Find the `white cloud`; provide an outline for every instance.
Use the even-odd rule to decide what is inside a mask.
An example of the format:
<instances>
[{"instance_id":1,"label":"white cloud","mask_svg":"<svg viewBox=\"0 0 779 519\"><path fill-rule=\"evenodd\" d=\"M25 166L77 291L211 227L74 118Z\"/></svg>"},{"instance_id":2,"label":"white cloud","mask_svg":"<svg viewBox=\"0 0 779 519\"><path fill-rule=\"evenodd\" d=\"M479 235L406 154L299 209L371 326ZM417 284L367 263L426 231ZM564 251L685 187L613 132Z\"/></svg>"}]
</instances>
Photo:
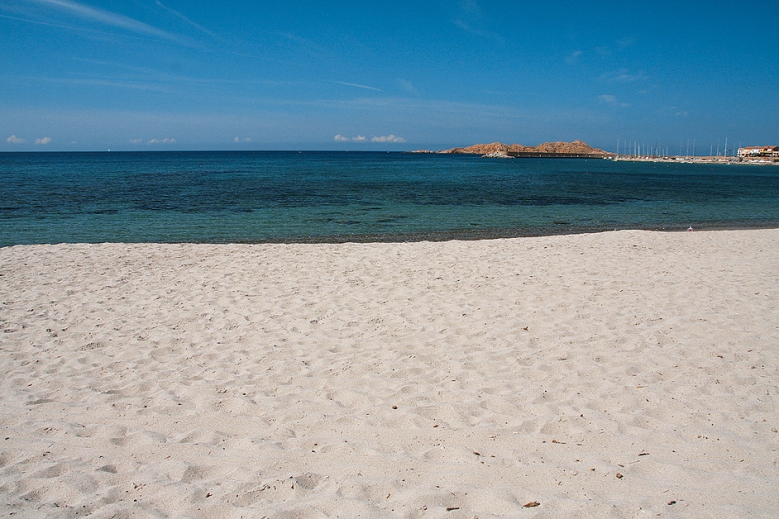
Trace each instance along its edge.
<instances>
[{"instance_id":1,"label":"white cloud","mask_svg":"<svg viewBox=\"0 0 779 519\"><path fill-rule=\"evenodd\" d=\"M234 142L238 143L242 142L246 143L251 142L251 138L241 138L237 136L234 138Z\"/></svg>"},{"instance_id":2,"label":"white cloud","mask_svg":"<svg viewBox=\"0 0 779 519\"><path fill-rule=\"evenodd\" d=\"M403 143L407 141L400 137L391 134L386 136L375 136L370 139L371 142L378 143ZM334 137L335 142L366 142L369 140L364 136L360 135L350 138L339 134Z\"/></svg>"},{"instance_id":3,"label":"white cloud","mask_svg":"<svg viewBox=\"0 0 779 519\"><path fill-rule=\"evenodd\" d=\"M371 140L373 142L383 143L387 142L392 143L404 143L407 141L403 138L395 136L391 134L387 136L377 136L379 137L374 136Z\"/></svg>"},{"instance_id":4,"label":"white cloud","mask_svg":"<svg viewBox=\"0 0 779 519\"><path fill-rule=\"evenodd\" d=\"M337 142L364 142L367 140L365 136L358 135L358 136L350 138L337 134L334 139Z\"/></svg>"},{"instance_id":5,"label":"white cloud","mask_svg":"<svg viewBox=\"0 0 779 519\"><path fill-rule=\"evenodd\" d=\"M158 139L152 139L148 141L148 144L170 143L176 143L176 139L172 138L165 138L160 140Z\"/></svg>"},{"instance_id":6,"label":"white cloud","mask_svg":"<svg viewBox=\"0 0 779 519\"><path fill-rule=\"evenodd\" d=\"M43 137L45 138L40 138L35 140L35 144L39 144L44 145L48 144L53 140L49 137Z\"/></svg>"},{"instance_id":7,"label":"white cloud","mask_svg":"<svg viewBox=\"0 0 779 519\"><path fill-rule=\"evenodd\" d=\"M129 142L133 144L138 144L142 142L142 139L131 139Z\"/></svg>"},{"instance_id":8,"label":"white cloud","mask_svg":"<svg viewBox=\"0 0 779 519\"><path fill-rule=\"evenodd\" d=\"M26 140L21 138L19 138L15 135L11 135L13 136L8 137L6 141L11 144L21 144L26 142Z\"/></svg>"}]
</instances>

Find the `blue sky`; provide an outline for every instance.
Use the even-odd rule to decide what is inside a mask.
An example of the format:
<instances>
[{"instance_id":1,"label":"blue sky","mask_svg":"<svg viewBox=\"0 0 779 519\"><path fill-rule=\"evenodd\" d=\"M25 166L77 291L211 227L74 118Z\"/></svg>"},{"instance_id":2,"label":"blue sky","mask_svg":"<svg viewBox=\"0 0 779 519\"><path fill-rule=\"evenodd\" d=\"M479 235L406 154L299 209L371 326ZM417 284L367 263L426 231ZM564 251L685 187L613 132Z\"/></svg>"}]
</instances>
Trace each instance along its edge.
<instances>
[{"instance_id":1,"label":"blue sky","mask_svg":"<svg viewBox=\"0 0 779 519\"><path fill-rule=\"evenodd\" d=\"M778 15L775 1L744 4L733 2L506 2L481 0L368 2L140 0L0 0L0 150L334 149L367 150L436 149L494 141L532 145L546 141L579 139L613 151L619 139L666 146L674 153L695 141L699 151L717 145L779 144L779 39L773 19Z\"/></svg>"}]
</instances>

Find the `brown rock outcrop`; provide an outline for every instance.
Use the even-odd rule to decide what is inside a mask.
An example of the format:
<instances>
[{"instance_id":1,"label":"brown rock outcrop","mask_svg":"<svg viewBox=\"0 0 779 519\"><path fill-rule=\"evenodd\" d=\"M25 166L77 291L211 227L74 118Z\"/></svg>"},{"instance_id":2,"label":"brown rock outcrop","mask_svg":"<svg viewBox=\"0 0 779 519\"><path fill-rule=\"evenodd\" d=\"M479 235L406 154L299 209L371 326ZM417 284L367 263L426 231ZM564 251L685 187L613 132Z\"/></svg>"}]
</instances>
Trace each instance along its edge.
<instances>
[{"instance_id":1,"label":"brown rock outcrop","mask_svg":"<svg viewBox=\"0 0 779 519\"><path fill-rule=\"evenodd\" d=\"M609 155L609 153L603 150L595 148L579 140L571 142L549 142L541 144L537 146L526 146L518 144L514 144L508 145L498 142L487 144L478 144L466 147L460 147L442 151L439 153L466 154L477 154L482 155L494 153L520 152L535 153L557 153L591 155Z\"/></svg>"}]
</instances>

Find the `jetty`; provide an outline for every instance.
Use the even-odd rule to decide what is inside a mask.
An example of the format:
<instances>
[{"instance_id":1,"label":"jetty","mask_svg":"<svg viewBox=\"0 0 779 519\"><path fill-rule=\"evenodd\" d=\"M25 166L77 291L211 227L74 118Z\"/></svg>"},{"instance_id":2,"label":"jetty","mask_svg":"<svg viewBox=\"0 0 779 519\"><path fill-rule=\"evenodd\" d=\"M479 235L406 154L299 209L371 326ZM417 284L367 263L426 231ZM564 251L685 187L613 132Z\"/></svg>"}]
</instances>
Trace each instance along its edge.
<instances>
[{"instance_id":1,"label":"jetty","mask_svg":"<svg viewBox=\"0 0 779 519\"><path fill-rule=\"evenodd\" d=\"M590 158L605 159L612 158L613 155L601 153L567 153L545 152L530 152L506 151L506 156L513 158Z\"/></svg>"}]
</instances>

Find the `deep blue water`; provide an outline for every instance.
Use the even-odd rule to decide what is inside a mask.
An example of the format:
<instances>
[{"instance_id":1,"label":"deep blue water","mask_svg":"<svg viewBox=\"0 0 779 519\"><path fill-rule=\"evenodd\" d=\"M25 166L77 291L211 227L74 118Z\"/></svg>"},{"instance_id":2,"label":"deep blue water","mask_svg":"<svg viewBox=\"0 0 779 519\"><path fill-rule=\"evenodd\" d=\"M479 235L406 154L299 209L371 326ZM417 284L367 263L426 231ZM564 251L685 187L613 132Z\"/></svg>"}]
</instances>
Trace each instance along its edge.
<instances>
[{"instance_id":1,"label":"deep blue water","mask_svg":"<svg viewBox=\"0 0 779 519\"><path fill-rule=\"evenodd\" d=\"M0 153L0 245L72 242L188 242L383 241L535 235L623 229L657 229L779 227L779 167L769 166L638 163L588 159L485 159L473 156L384 153L308 152L189 152L113 153Z\"/></svg>"}]
</instances>

